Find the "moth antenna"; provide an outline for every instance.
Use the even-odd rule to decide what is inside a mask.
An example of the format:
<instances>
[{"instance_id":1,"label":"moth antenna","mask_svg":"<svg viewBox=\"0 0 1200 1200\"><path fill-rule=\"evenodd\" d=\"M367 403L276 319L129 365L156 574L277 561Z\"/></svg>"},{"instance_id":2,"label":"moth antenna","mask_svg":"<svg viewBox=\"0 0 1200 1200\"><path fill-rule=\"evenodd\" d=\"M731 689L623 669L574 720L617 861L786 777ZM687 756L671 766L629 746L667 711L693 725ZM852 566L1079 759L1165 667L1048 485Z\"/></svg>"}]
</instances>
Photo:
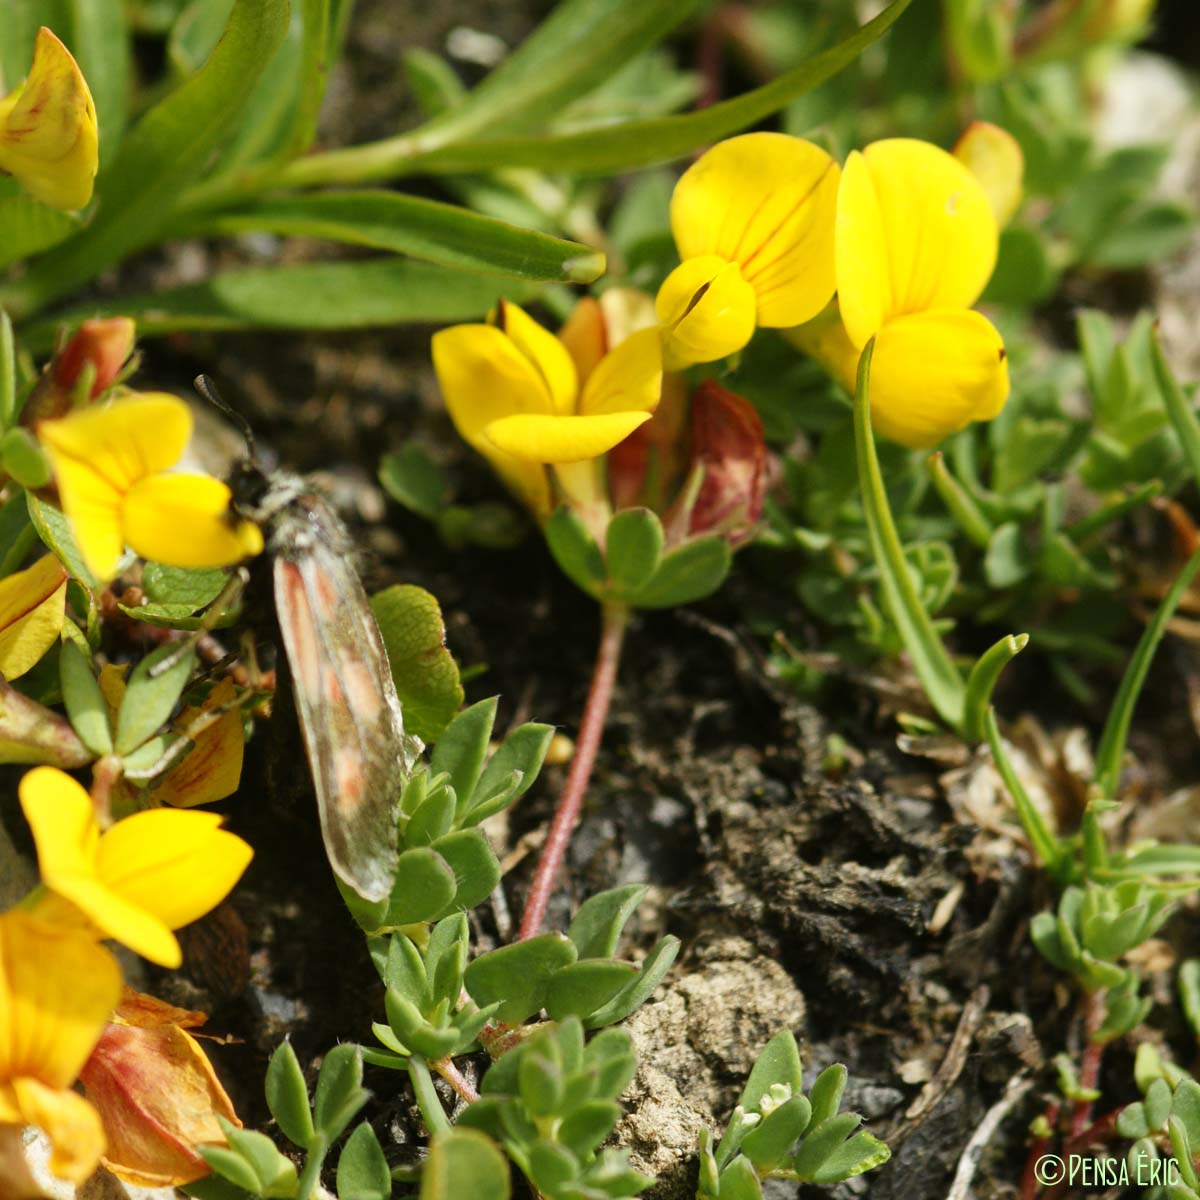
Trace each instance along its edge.
<instances>
[{"instance_id":1,"label":"moth antenna","mask_svg":"<svg viewBox=\"0 0 1200 1200\"><path fill-rule=\"evenodd\" d=\"M196 390L204 399L225 416L239 429L245 442L248 457L251 462L257 462L257 452L253 431L245 416L231 406L220 394L212 377L202 373L195 377L193 382Z\"/></svg>"}]
</instances>

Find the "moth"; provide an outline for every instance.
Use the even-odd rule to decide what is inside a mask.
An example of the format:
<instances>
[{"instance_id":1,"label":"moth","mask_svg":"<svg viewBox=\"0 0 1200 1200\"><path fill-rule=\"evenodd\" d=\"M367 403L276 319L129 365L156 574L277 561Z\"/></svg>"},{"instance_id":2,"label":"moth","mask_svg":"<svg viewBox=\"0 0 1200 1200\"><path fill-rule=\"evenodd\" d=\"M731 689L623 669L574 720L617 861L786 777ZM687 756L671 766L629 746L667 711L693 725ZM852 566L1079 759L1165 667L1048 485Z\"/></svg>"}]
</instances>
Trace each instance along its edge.
<instances>
[{"instance_id":1,"label":"moth","mask_svg":"<svg viewBox=\"0 0 1200 1200\"><path fill-rule=\"evenodd\" d=\"M248 453L229 479L232 515L256 522L263 530L273 587L275 609L319 809L321 830L329 862L340 879L365 900L378 902L390 894L397 857L396 805L424 744L405 732L402 712L382 638L354 563L354 546L346 526L327 501L300 475L265 470L256 460L252 436L244 420L220 400L210 382L202 376L195 383L203 395L237 421L247 439Z\"/></svg>"}]
</instances>

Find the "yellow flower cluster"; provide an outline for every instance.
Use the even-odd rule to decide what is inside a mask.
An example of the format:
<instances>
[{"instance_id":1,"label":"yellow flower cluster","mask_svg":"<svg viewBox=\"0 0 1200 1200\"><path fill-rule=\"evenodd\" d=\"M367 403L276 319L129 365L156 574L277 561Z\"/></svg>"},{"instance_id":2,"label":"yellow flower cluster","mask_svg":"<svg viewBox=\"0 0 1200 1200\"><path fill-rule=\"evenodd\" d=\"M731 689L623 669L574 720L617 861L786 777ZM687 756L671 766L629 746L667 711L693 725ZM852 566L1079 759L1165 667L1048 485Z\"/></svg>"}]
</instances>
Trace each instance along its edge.
<instances>
[{"instance_id":1,"label":"yellow flower cluster","mask_svg":"<svg viewBox=\"0 0 1200 1200\"><path fill-rule=\"evenodd\" d=\"M669 220L682 263L662 282L649 325L583 360L574 351L570 322L557 339L513 304L503 304L486 324L453 327L434 335L432 357L448 410L459 432L541 520L560 498L585 513L597 493L594 465L654 412L667 373L727 357L745 347L758 327L778 328L821 361L851 389L862 348L875 339L871 389L872 414L879 432L910 447L928 447L973 421L993 418L1006 402L1009 386L1003 342L989 321L973 309L995 266L999 228L1020 201L1021 155L1013 139L995 127L976 125L964 140L957 157L930 144L908 139L883 140L850 155L843 169L819 146L781 133L751 133L719 143L682 174L673 194Z\"/></svg>"},{"instance_id":2,"label":"yellow flower cluster","mask_svg":"<svg viewBox=\"0 0 1200 1200\"><path fill-rule=\"evenodd\" d=\"M52 767L38 767L25 774L19 789L21 806L34 836L42 882L18 908L0 915L0 1180L19 1195L24 1173L20 1132L26 1125L42 1128L52 1144L50 1170L59 1177L79 1184L91 1174L106 1152L107 1096L121 1095L124 1106L133 1102L125 1088L100 1089L90 1103L72 1089L104 1035L121 998L121 973L115 957L100 943L111 938L161 965L178 967L182 954L173 932L210 911L227 895L253 855L246 842L220 828L221 817L205 812L153 809L128 817L101 833L89 794L71 777ZM156 1094L169 1095L173 1087L188 1087L194 1075L207 1076L193 1060L185 1068L149 1055L130 1067L143 1087L154 1080ZM126 1168L120 1155L104 1160L120 1175ZM146 1174L143 1163L126 1177Z\"/></svg>"}]
</instances>

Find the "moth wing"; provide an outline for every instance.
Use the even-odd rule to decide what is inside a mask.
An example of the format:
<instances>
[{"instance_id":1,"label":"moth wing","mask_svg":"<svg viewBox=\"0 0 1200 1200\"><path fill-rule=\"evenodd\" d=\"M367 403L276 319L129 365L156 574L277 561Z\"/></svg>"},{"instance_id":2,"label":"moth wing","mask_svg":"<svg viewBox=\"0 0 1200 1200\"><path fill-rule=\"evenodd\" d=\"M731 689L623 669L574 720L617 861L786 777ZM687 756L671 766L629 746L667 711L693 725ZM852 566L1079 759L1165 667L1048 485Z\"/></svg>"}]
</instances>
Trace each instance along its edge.
<instances>
[{"instance_id":1,"label":"moth wing","mask_svg":"<svg viewBox=\"0 0 1200 1200\"><path fill-rule=\"evenodd\" d=\"M396 806L422 744L404 733L402 715L384 646L358 575L345 557L319 542L292 558L277 557L274 564L275 602L286 656L291 670L297 709L318 802L322 832L329 860L338 876L365 900L378 901L390 894L397 857Z\"/></svg>"}]
</instances>

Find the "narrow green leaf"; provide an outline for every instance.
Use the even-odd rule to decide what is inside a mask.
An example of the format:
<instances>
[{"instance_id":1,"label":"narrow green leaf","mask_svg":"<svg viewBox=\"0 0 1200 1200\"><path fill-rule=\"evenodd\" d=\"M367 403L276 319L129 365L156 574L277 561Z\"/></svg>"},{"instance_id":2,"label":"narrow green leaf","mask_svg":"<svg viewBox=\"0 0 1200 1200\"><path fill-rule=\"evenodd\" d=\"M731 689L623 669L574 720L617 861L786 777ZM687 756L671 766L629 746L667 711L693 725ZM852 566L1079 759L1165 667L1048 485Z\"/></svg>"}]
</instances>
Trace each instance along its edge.
<instances>
[{"instance_id":1,"label":"narrow green leaf","mask_svg":"<svg viewBox=\"0 0 1200 1200\"><path fill-rule=\"evenodd\" d=\"M80 222L77 216L52 209L26 194L0 197L0 226L4 231L4 238L0 246L0 268L44 252L63 241L79 229Z\"/></svg>"},{"instance_id":2,"label":"narrow green leaf","mask_svg":"<svg viewBox=\"0 0 1200 1200\"><path fill-rule=\"evenodd\" d=\"M507 1161L497 1146L483 1133L473 1129L453 1128L434 1136L422 1173L419 1200L462 1200L466 1197L476 1200L510 1200L511 1184Z\"/></svg>"},{"instance_id":3,"label":"narrow green leaf","mask_svg":"<svg viewBox=\"0 0 1200 1200\"><path fill-rule=\"evenodd\" d=\"M890 1147L867 1131L860 1131L846 1141L824 1160L813 1176L814 1182L821 1185L831 1185L864 1173L877 1167L888 1161L891 1156Z\"/></svg>"},{"instance_id":4,"label":"narrow green leaf","mask_svg":"<svg viewBox=\"0 0 1200 1200\"><path fill-rule=\"evenodd\" d=\"M92 316L128 315L137 321L139 338L162 336L184 330L277 329L352 329L415 322L438 324L481 319L504 297L520 301L532 294L499 277L485 277L403 259L387 258L367 261L317 262L244 269L216 275L202 283L75 308L22 329L22 342L37 354L51 350L62 326L72 327Z\"/></svg>"},{"instance_id":5,"label":"narrow green leaf","mask_svg":"<svg viewBox=\"0 0 1200 1200\"><path fill-rule=\"evenodd\" d=\"M747 1133L741 1143L741 1152L758 1168L765 1171L777 1165L797 1142L809 1123L813 1108L808 1099L801 1094L794 1094L771 1110L758 1125Z\"/></svg>"},{"instance_id":6,"label":"narrow green leaf","mask_svg":"<svg viewBox=\"0 0 1200 1200\"><path fill-rule=\"evenodd\" d=\"M90 591L98 589L101 585L85 564L76 544L68 522L60 510L40 500L32 492L25 492L25 499L30 519L38 535L46 546L57 555L73 578Z\"/></svg>"},{"instance_id":7,"label":"narrow green leaf","mask_svg":"<svg viewBox=\"0 0 1200 1200\"><path fill-rule=\"evenodd\" d=\"M337 1138L371 1095L362 1086L362 1065L361 1048L351 1044L342 1044L335 1047L326 1055L319 1072L314 1101L315 1128L330 1142Z\"/></svg>"},{"instance_id":8,"label":"narrow green leaf","mask_svg":"<svg viewBox=\"0 0 1200 1200\"><path fill-rule=\"evenodd\" d=\"M791 1168L802 1181L812 1182L834 1153L862 1122L861 1116L853 1113L844 1113L828 1118L819 1125L812 1127L791 1162Z\"/></svg>"},{"instance_id":9,"label":"narrow green leaf","mask_svg":"<svg viewBox=\"0 0 1200 1200\"><path fill-rule=\"evenodd\" d=\"M477 823L484 818L486 805L488 815L494 810L491 805L492 798L504 790L508 803L525 794L538 777L555 730L553 726L537 723L527 723L510 732L488 762L478 780L469 804L461 814L463 820Z\"/></svg>"},{"instance_id":10,"label":"narrow green leaf","mask_svg":"<svg viewBox=\"0 0 1200 1200\"><path fill-rule=\"evenodd\" d=\"M190 79L148 111L127 137L97 181L97 214L86 229L45 256L12 288L12 310L30 312L69 292L133 250L151 243L170 220L172 205L184 180L190 179L237 120L259 77L288 29L288 0L237 0L225 33L205 66Z\"/></svg>"},{"instance_id":11,"label":"narrow green leaf","mask_svg":"<svg viewBox=\"0 0 1200 1200\"><path fill-rule=\"evenodd\" d=\"M968 676L965 692L963 734L969 741L976 742L984 740L986 733L985 722L993 691L1005 666L1028 644L1029 638L1027 634L1004 636L975 661Z\"/></svg>"},{"instance_id":12,"label":"narrow green leaf","mask_svg":"<svg viewBox=\"0 0 1200 1200\"><path fill-rule=\"evenodd\" d=\"M606 1005L590 1014L584 1023L588 1029L599 1029L623 1020L639 1008L652 995L664 978L678 955L681 944L678 938L669 935L661 939L641 963L638 975Z\"/></svg>"},{"instance_id":13,"label":"narrow green leaf","mask_svg":"<svg viewBox=\"0 0 1200 1200\"><path fill-rule=\"evenodd\" d=\"M776 1034L759 1054L739 1100L739 1106L749 1112L756 1112L767 1093L776 1085L785 1085L793 1095L801 1091L803 1084L801 1059L794 1035L786 1029Z\"/></svg>"},{"instance_id":14,"label":"narrow green leaf","mask_svg":"<svg viewBox=\"0 0 1200 1200\"><path fill-rule=\"evenodd\" d=\"M464 695L458 666L445 644L445 628L439 603L432 594L414 585L394 585L371 597L370 604L382 636L403 713L406 732L427 742L440 738L462 704Z\"/></svg>"},{"instance_id":15,"label":"narrow green leaf","mask_svg":"<svg viewBox=\"0 0 1200 1200\"><path fill-rule=\"evenodd\" d=\"M454 717L435 744L430 766L432 775L447 774L460 808L470 803L483 768L494 723L498 700L496 696L476 703Z\"/></svg>"},{"instance_id":16,"label":"narrow green leaf","mask_svg":"<svg viewBox=\"0 0 1200 1200\"><path fill-rule=\"evenodd\" d=\"M299 1062L289 1041L284 1040L277 1048L270 1058L265 1079L265 1092L268 1106L280 1129L291 1142L302 1149L307 1149L312 1141L314 1130L307 1088Z\"/></svg>"},{"instance_id":17,"label":"narrow green leaf","mask_svg":"<svg viewBox=\"0 0 1200 1200\"><path fill-rule=\"evenodd\" d=\"M1156 650L1175 611L1200 567L1200 549L1190 557L1143 633L1129 663L1111 707L1096 753L1093 785L1099 794L1112 799L1116 794L1132 716Z\"/></svg>"},{"instance_id":18,"label":"narrow green leaf","mask_svg":"<svg viewBox=\"0 0 1200 1200\"><path fill-rule=\"evenodd\" d=\"M63 702L72 726L82 742L94 755L103 756L112 752L113 744L107 706L91 666L84 654L73 641L64 638L59 659L61 687Z\"/></svg>"},{"instance_id":19,"label":"narrow green leaf","mask_svg":"<svg viewBox=\"0 0 1200 1200\"><path fill-rule=\"evenodd\" d=\"M361 190L268 197L236 210L197 218L187 231L192 235L235 234L260 231L327 240L374 248L464 270L512 276L529 280L587 283L599 277L605 270L605 256L588 246L519 227L451 204L384 190Z\"/></svg>"},{"instance_id":20,"label":"narrow green leaf","mask_svg":"<svg viewBox=\"0 0 1200 1200\"><path fill-rule=\"evenodd\" d=\"M1162 399L1180 442L1194 481L1200 485L1200 420L1197 416L1192 405L1184 395L1165 357L1160 337L1155 331L1151 339L1154 376Z\"/></svg>"},{"instance_id":21,"label":"narrow green leaf","mask_svg":"<svg viewBox=\"0 0 1200 1200\"><path fill-rule=\"evenodd\" d=\"M567 931L567 936L575 945L580 959L608 959L615 953L621 932L647 892L647 885L631 884L603 892L591 897L581 905Z\"/></svg>"},{"instance_id":22,"label":"narrow green leaf","mask_svg":"<svg viewBox=\"0 0 1200 1200\"><path fill-rule=\"evenodd\" d=\"M115 746L118 755L129 753L158 731L170 716L178 701L196 663L195 651L190 647L183 649L178 645L169 644L158 648L139 662L130 676L117 715ZM169 660L172 664L164 670L159 666Z\"/></svg>"}]
</instances>

